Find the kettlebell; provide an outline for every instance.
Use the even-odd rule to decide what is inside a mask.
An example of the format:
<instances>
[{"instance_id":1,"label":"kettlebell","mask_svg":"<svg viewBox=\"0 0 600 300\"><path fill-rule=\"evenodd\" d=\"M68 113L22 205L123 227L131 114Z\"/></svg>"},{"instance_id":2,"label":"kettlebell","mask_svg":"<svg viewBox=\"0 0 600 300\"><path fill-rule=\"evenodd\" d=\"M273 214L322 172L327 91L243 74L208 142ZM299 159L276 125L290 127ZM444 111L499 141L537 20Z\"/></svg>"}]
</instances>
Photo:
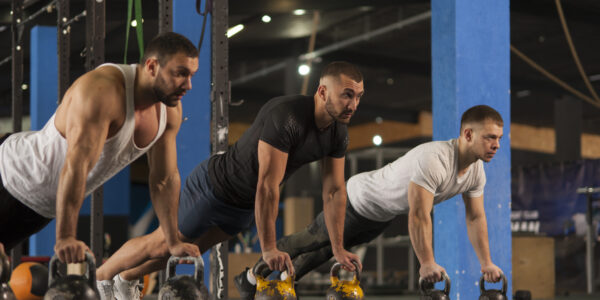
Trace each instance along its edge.
<instances>
[{"instance_id":1,"label":"kettlebell","mask_svg":"<svg viewBox=\"0 0 600 300\"><path fill-rule=\"evenodd\" d=\"M58 272L58 265L62 263L55 254L49 262L49 288L44 297L44 300L100 300L99 294L96 288L96 269L94 259L91 253L87 252L85 254L87 266L87 276L70 274L65 276L60 276Z\"/></svg>"},{"instance_id":2,"label":"kettlebell","mask_svg":"<svg viewBox=\"0 0 600 300\"><path fill-rule=\"evenodd\" d=\"M17 300L12 290L8 284L10 278L11 272L10 265L10 261L4 253L0 252L0 300Z\"/></svg>"},{"instance_id":3,"label":"kettlebell","mask_svg":"<svg viewBox=\"0 0 600 300\"><path fill-rule=\"evenodd\" d=\"M450 279L446 273L444 272L442 275L445 281L445 286L444 290L438 290L433 288L426 288L425 286L426 282L421 278L419 278L419 286L421 293L421 300L450 300L449 293L450 293L451 283Z\"/></svg>"},{"instance_id":4,"label":"kettlebell","mask_svg":"<svg viewBox=\"0 0 600 300\"><path fill-rule=\"evenodd\" d=\"M257 285L256 289L255 300L297 300L297 298L294 287L294 276L289 276L284 280L269 280L260 275L264 269L269 267L264 261L255 266L253 270L257 281Z\"/></svg>"},{"instance_id":5,"label":"kettlebell","mask_svg":"<svg viewBox=\"0 0 600 300\"><path fill-rule=\"evenodd\" d=\"M502 284L502 289L500 290L490 289L491 290L486 290L484 284L485 286L485 281L483 276L481 277L480 282L480 295L479 300L507 300L506 292L507 290L507 282L506 278L504 274L501 274Z\"/></svg>"},{"instance_id":6,"label":"kettlebell","mask_svg":"<svg viewBox=\"0 0 600 300\"><path fill-rule=\"evenodd\" d=\"M326 296L326 300L360 300L364 299L363 291L360 286L360 271L357 263L353 261L355 268L354 276L352 280L339 280L339 272L342 265L341 263L335 263L332 267L330 271L331 285L327 291Z\"/></svg>"},{"instance_id":7,"label":"kettlebell","mask_svg":"<svg viewBox=\"0 0 600 300\"><path fill-rule=\"evenodd\" d=\"M208 291L204 283L204 262L201 256L197 257L181 257L171 256L167 262L166 273L166 280L159 291L158 300L173 300L177 299L190 300L209 300ZM181 275L175 276L176 265L186 261L194 261L194 277L187 275Z\"/></svg>"}]
</instances>

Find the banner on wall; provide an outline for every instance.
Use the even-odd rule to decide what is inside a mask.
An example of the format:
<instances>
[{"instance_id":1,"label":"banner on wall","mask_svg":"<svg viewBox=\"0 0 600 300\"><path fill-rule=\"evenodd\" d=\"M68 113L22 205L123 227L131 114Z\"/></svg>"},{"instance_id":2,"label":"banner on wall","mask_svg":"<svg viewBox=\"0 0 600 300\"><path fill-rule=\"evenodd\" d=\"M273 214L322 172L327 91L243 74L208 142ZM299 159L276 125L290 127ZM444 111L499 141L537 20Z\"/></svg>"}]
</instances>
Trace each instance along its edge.
<instances>
[{"instance_id":1,"label":"banner on wall","mask_svg":"<svg viewBox=\"0 0 600 300\"><path fill-rule=\"evenodd\" d=\"M524 232L541 233L553 236L569 234L577 232L579 234L580 230L575 229L581 227L582 213L585 217L588 196L576 193L577 188L587 186L600 187L600 160L580 160L582 161L518 167L512 169L512 202L511 225L513 232ZM593 198L600 199L600 194L596 194Z\"/></svg>"}]
</instances>

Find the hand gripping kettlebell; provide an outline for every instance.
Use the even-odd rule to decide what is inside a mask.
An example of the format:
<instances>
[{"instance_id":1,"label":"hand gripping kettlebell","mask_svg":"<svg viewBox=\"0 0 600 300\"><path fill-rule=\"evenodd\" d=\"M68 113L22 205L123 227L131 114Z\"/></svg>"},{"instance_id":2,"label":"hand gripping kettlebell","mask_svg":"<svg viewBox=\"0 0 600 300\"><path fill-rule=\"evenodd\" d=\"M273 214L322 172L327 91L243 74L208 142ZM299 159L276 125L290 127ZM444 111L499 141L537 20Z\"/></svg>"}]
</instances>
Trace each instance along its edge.
<instances>
[{"instance_id":1,"label":"hand gripping kettlebell","mask_svg":"<svg viewBox=\"0 0 600 300\"><path fill-rule=\"evenodd\" d=\"M278 279L269 280L260 275L264 269L269 267L264 261L254 267L253 272L255 275L257 282L257 287L255 296L254 300L297 300L297 298L294 287L294 276L289 276L284 280L276 280Z\"/></svg>"},{"instance_id":2,"label":"hand gripping kettlebell","mask_svg":"<svg viewBox=\"0 0 600 300\"><path fill-rule=\"evenodd\" d=\"M504 274L501 274L502 284L502 289L500 290L490 289L491 290L486 290L484 284L485 286L485 281L483 276L481 277L480 282L480 295L479 300L507 300L506 292L507 290L507 282L506 278Z\"/></svg>"},{"instance_id":3,"label":"hand gripping kettlebell","mask_svg":"<svg viewBox=\"0 0 600 300\"><path fill-rule=\"evenodd\" d=\"M167 262L166 273L166 280L159 291L158 300L173 300L177 299L194 300L206 300L209 298L207 289L204 283L204 262L201 256L195 257L181 257L171 256ZM181 275L175 276L175 271L177 264L187 261L194 261L194 277L187 275Z\"/></svg>"},{"instance_id":4,"label":"hand gripping kettlebell","mask_svg":"<svg viewBox=\"0 0 600 300\"><path fill-rule=\"evenodd\" d=\"M357 263L353 261L354 267L355 265L355 270L353 279L349 281L345 280L340 280L339 277L340 268L342 267L342 263L335 263L332 267L330 273L331 285L327 291L326 296L326 300L360 300L364 299L363 291L360 286L360 272L359 267Z\"/></svg>"},{"instance_id":5,"label":"hand gripping kettlebell","mask_svg":"<svg viewBox=\"0 0 600 300\"><path fill-rule=\"evenodd\" d=\"M11 270L10 267L10 261L4 253L0 252L0 300L17 300L12 290L8 284L10 277Z\"/></svg>"},{"instance_id":6,"label":"hand gripping kettlebell","mask_svg":"<svg viewBox=\"0 0 600 300\"><path fill-rule=\"evenodd\" d=\"M419 286L421 293L421 300L450 300L449 293L450 293L451 283L450 279L446 273L444 272L442 275L445 281L445 286L444 290L439 290L431 288L426 288L425 286L426 282L421 277L419 280Z\"/></svg>"},{"instance_id":7,"label":"hand gripping kettlebell","mask_svg":"<svg viewBox=\"0 0 600 300\"><path fill-rule=\"evenodd\" d=\"M85 254L87 266L87 276L79 275L74 275L60 276L58 272L58 265L61 263L56 255L53 256L49 264L49 288L44 297L44 300L99 300L100 298L97 290L96 289L96 269L94 259L91 253L87 252Z\"/></svg>"}]
</instances>

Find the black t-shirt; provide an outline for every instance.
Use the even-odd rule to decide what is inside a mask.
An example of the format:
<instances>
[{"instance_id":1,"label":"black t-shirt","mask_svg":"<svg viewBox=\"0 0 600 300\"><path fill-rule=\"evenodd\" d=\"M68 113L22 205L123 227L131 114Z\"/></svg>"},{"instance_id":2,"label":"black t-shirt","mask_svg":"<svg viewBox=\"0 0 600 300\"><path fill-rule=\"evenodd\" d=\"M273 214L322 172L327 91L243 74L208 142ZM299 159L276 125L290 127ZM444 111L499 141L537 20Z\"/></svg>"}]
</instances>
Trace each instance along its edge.
<instances>
[{"instance_id":1,"label":"black t-shirt","mask_svg":"<svg viewBox=\"0 0 600 300\"><path fill-rule=\"evenodd\" d=\"M258 162L257 153L258 141L261 140L282 151L288 153L288 158L283 181L304 164L319 160L327 156L338 158L344 157L348 142L347 126L336 121L324 130L319 130L316 125L314 114L315 109L313 97L295 95L273 98L262 107L252 125L226 153L214 156L210 158L208 170L210 179L216 197L237 207L253 208L257 182L258 170Z\"/></svg>"}]
</instances>

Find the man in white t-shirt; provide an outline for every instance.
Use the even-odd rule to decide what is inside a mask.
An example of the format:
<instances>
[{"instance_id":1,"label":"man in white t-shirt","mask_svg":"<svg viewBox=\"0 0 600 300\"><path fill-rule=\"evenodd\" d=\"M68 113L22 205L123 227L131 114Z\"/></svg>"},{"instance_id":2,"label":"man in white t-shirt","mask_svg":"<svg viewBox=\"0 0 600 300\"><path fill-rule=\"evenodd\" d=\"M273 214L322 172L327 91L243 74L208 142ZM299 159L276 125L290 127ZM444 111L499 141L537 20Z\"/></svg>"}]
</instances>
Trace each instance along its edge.
<instances>
[{"instance_id":1,"label":"man in white t-shirt","mask_svg":"<svg viewBox=\"0 0 600 300\"><path fill-rule=\"evenodd\" d=\"M355 175L347 181L348 203L345 216L344 239L346 248L370 241L379 235L397 215L408 213L408 228L413 247L421 265L419 272L421 277L428 282L441 281L444 268L435 262L432 245L432 229L431 212L434 205L462 193L465 206L467 231L480 263L485 281L498 282L503 271L492 262L489 249L487 225L483 201L483 193L486 179L482 162L489 162L498 150L503 132L503 121L501 115L490 106L480 105L469 109L462 115L460 135L456 140L428 142L418 146L393 162L380 169ZM298 233L284 237L277 242L277 247L288 253L292 257L297 279L330 259L332 253L322 212L306 229ZM237 276L234 282L244 299L251 298L255 290L255 278L250 269Z\"/></svg>"}]
</instances>

